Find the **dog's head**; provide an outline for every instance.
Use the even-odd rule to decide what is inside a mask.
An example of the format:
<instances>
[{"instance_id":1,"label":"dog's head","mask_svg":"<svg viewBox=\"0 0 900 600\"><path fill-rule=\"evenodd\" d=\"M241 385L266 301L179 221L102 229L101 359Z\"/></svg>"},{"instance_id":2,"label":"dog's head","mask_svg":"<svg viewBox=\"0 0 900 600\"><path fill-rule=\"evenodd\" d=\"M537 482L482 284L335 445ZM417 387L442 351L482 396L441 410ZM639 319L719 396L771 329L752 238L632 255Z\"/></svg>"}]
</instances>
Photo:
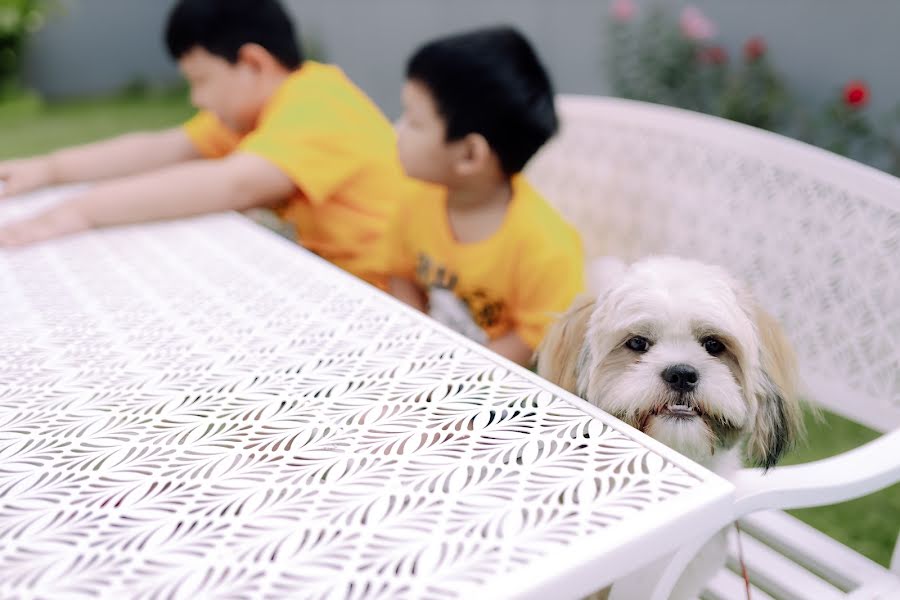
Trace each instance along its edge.
<instances>
[{"instance_id":1,"label":"dog's head","mask_svg":"<svg viewBox=\"0 0 900 600\"><path fill-rule=\"evenodd\" d=\"M748 293L721 268L672 257L653 257L635 263L595 298L580 297L565 315L551 327L538 351L538 373L675 449L706 465L718 451L729 449L746 438L746 454L751 461L766 468L773 466L801 433L802 423L795 387L794 355L777 323L757 306Z\"/></svg>"}]
</instances>

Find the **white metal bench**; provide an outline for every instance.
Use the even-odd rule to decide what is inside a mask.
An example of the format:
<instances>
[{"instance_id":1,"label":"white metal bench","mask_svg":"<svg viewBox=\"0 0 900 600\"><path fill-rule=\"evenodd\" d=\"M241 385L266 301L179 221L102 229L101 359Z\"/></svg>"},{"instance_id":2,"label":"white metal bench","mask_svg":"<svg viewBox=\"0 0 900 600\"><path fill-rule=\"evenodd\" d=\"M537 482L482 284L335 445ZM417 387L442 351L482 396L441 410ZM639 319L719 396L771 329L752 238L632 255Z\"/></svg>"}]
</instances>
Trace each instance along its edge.
<instances>
[{"instance_id":1,"label":"white metal bench","mask_svg":"<svg viewBox=\"0 0 900 600\"><path fill-rule=\"evenodd\" d=\"M712 117L666 107L612 98L561 96L558 103L563 131L531 163L528 174L534 182L582 232L588 256L615 255L629 261L650 254L674 254L723 265L750 285L764 307L780 318L798 353L806 397L824 407L885 434L871 444L826 461L774 469L765 475L749 468L737 476L738 500L734 511L746 534L742 538L755 600L773 598L821 600L828 598L900 598L900 544L895 548L891 571L777 509L826 505L862 496L900 481L900 180L867 167L784 137ZM728 567L715 577L702 597L719 600L746 597L733 552ZM664 597L666 581L647 588L647 597ZM676 557L667 568L677 577L679 561ZM682 564L692 550L685 547Z\"/></svg>"}]
</instances>

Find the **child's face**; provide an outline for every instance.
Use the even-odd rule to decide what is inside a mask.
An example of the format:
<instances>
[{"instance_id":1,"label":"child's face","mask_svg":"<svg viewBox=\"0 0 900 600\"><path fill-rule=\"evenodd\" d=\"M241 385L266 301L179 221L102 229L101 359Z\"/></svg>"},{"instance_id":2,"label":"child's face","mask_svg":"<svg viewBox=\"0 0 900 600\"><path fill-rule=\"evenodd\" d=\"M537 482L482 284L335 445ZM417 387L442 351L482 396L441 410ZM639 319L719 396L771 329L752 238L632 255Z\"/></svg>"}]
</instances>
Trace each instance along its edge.
<instances>
[{"instance_id":1,"label":"child's face","mask_svg":"<svg viewBox=\"0 0 900 600\"><path fill-rule=\"evenodd\" d=\"M430 92L427 87L416 81L407 81L402 91L403 113L396 124L398 151L401 163L407 175L413 178L438 184L447 185L451 182L455 155L452 143L447 143L445 137L445 126Z\"/></svg>"},{"instance_id":2,"label":"child's face","mask_svg":"<svg viewBox=\"0 0 900 600\"><path fill-rule=\"evenodd\" d=\"M246 134L254 128L263 104L257 93L256 71L249 65L240 60L234 64L197 46L188 52L178 61L179 67L190 86L192 104L199 109L207 110L215 114L221 122L238 134Z\"/></svg>"}]
</instances>

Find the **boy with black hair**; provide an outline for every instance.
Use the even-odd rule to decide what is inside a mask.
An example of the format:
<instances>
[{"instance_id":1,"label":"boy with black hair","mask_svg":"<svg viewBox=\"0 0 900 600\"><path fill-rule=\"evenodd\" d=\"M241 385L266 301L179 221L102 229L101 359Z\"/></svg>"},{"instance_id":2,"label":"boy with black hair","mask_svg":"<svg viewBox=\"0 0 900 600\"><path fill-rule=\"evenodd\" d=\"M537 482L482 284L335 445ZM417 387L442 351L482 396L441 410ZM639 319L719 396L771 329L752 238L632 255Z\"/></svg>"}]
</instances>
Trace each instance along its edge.
<instances>
[{"instance_id":1,"label":"boy with black hair","mask_svg":"<svg viewBox=\"0 0 900 600\"><path fill-rule=\"evenodd\" d=\"M518 363L527 364L554 315L564 312L584 286L582 246L577 233L519 174L533 154L557 131L551 82L528 41L512 28L498 27L442 38L422 46L409 61L403 95L404 112L397 124L399 156L407 175L430 184L419 197L404 202L385 241L385 257L391 294Z\"/></svg>"},{"instance_id":2,"label":"boy with black hair","mask_svg":"<svg viewBox=\"0 0 900 600\"><path fill-rule=\"evenodd\" d=\"M0 198L49 185L80 181L105 180L57 207L28 220L0 228L0 247L34 242L95 227L267 206L278 208L284 218L296 227L298 239L305 247L370 282L380 283L373 264L374 247L380 242L400 194L410 185L397 160L394 129L380 111L338 68L304 60L290 18L277 0L180 0L170 13L165 34L166 45L190 85L191 101L201 111L184 126L153 133L133 134L28 159L0 163L0 181L6 182Z\"/></svg>"}]
</instances>

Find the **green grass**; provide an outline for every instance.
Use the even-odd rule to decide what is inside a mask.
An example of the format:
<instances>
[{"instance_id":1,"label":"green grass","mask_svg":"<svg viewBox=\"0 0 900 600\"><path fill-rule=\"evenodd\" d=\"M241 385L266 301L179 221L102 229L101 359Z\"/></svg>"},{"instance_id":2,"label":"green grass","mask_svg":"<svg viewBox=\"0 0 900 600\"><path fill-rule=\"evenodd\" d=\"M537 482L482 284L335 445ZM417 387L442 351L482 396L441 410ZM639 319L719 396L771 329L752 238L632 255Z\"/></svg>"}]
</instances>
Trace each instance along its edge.
<instances>
[{"instance_id":1,"label":"green grass","mask_svg":"<svg viewBox=\"0 0 900 600\"><path fill-rule=\"evenodd\" d=\"M0 159L41 153L68 145L87 142L130 131L168 127L182 122L192 114L184 91L149 94L131 94L102 99L6 110L0 104ZM888 565L900 525L900 484L865 498L839 505L792 511L798 517L883 565ZM785 462L789 464L821 459L860 445L878 436L874 431L827 413L820 422L808 417L809 438L807 442L791 454Z\"/></svg>"},{"instance_id":2,"label":"green grass","mask_svg":"<svg viewBox=\"0 0 900 600\"><path fill-rule=\"evenodd\" d=\"M159 129L178 125L193 114L185 92L181 89L141 94L123 94L103 99L44 104L30 100L19 101L14 104L0 104L0 160L43 153L62 147L94 141L130 131Z\"/></svg>"},{"instance_id":3,"label":"green grass","mask_svg":"<svg viewBox=\"0 0 900 600\"><path fill-rule=\"evenodd\" d=\"M789 511L790 513L884 566L889 566L894 546L900 531L900 483L871 495L838 505ZM806 442L791 453L781 464L797 464L829 457L861 445L878 437L878 433L858 424L830 413L824 413L822 419L818 420L807 414L808 437Z\"/></svg>"}]
</instances>

